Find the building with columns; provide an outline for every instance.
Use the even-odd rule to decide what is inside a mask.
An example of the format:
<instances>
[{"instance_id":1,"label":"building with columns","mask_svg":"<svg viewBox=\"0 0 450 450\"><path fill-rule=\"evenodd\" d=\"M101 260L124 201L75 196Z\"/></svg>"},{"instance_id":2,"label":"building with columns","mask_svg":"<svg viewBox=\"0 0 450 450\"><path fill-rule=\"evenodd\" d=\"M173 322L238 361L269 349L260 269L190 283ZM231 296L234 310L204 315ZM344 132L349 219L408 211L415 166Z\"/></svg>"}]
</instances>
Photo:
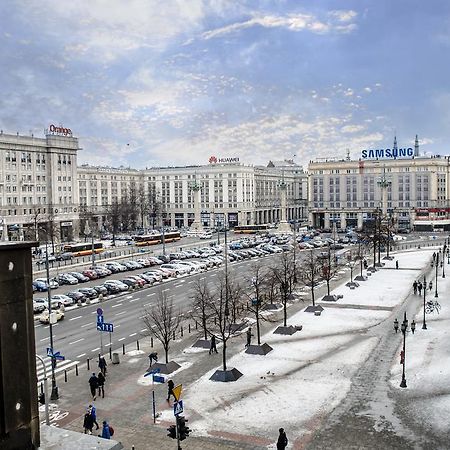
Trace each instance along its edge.
<instances>
[{"instance_id":1,"label":"building with columns","mask_svg":"<svg viewBox=\"0 0 450 450\"><path fill-rule=\"evenodd\" d=\"M73 137L70 129L51 125L45 132L45 138L6 134L0 131L0 235L5 240L34 240L50 233L52 241L71 240L74 234L74 227L78 219L78 210L79 206L77 178L77 153L80 149L77 138Z\"/></svg>"},{"instance_id":2,"label":"building with columns","mask_svg":"<svg viewBox=\"0 0 450 450\"><path fill-rule=\"evenodd\" d=\"M203 166L162 167L139 170L124 168L95 167L86 165L78 167L79 198L81 207L93 212L102 223L106 220L105 213L106 207L124 196L133 189L148 197L155 194L161 203L165 225L177 227L191 226L194 221L194 196L198 194L201 226L214 226L218 217L224 217L229 226L259 224L278 222L281 217L281 205L280 184L284 178L287 188L286 214L288 220L306 220L306 175L300 166L290 163L291 171L285 171L273 166L268 167L244 165L238 162L220 163L213 162ZM149 227L147 216L142 226ZM293 165L297 170L291 170Z\"/></svg>"},{"instance_id":3,"label":"building with columns","mask_svg":"<svg viewBox=\"0 0 450 450\"><path fill-rule=\"evenodd\" d=\"M418 140L416 136L415 148L399 149L395 138L392 149L370 150L362 150L360 159L356 160L331 158L322 160L311 161L308 167L309 205L309 222L313 227L329 229L335 224L339 228L354 227L359 229L363 227L364 222L370 220L378 207L392 217L397 228L422 231L443 230L450 230L450 206L449 202L450 182L450 160L448 156L420 156Z\"/></svg>"}]
</instances>

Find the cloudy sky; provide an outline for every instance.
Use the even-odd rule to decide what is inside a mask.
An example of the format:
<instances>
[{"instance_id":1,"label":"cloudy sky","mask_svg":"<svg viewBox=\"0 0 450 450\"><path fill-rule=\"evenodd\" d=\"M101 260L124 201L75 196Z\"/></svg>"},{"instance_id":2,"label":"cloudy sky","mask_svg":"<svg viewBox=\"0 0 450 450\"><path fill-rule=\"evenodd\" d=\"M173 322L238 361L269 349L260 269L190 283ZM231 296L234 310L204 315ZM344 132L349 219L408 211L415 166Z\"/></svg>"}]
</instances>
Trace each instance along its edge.
<instances>
[{"instance_id":1,"label":"cloudy sky","mask_svg":"<svg viewBox=\"0 0 450 450\"><path fill-rule=\"evenodd\" d=\"M356 158L364 148L390 148L396 132L400 147L412 146L416 132L421 140L421 151L447 155L450 138L450 2L443 0L309 0L120 0L1 0L0 5L0 54L2 63L0 73L0 127L7 133L43 135L43 130L52 123L71 128L80 141L79 163L137 167L164 165L205 164L211 154L220 157L238 157L245 163L260 164L272 159L293 158L302 165L317 157L344 156L347 150Z\"/></svg>"}]
</instances>

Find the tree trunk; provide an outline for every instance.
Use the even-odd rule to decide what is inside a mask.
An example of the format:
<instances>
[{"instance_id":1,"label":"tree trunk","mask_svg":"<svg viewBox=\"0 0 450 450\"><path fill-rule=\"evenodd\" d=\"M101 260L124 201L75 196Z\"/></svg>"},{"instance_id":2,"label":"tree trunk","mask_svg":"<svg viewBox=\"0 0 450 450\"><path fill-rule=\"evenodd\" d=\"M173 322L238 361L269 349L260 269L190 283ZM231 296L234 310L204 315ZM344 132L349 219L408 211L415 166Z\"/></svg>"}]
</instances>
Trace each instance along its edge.
<instances>
[{"instance_id":1,"label":"tree trunk","mask_svg":"<svg viewBox=\"0 0 450 450\"><path fill-rule=\"evenodd\" d=\"M257 339L258 345L261 345L260 336L260 325L259 310L257 306L256 315L256 321L257 335Z\"/></svg>"},{"instance_id":2,"label":"tree trunk","mask_svg":"<svg viewBox=\"0 0 450 450\"><path fill-rule=\"evenodd\" d=\"M223 341L222 356L223 370L225 371L227 370L226 361L226 341L223 335L222 337Z\"/></svg>"},{"instance_id":3,"label":"tree trunk","mask_svg":"<svg viewBox=\"0 0 450 450\"><path fill-rule=\"evenodd\" d=\"M169 362L168 356L169 350L169 345L168 343L164 345L165 358L166 364Z\"/></svg>"},{"instance_id":4,"label":"tree trunk","mask_svg":"<svg viewBox=\"0 0 450 450\"><path fill-rule=\"evenodd\" d=\"M314 284L314 280L313 280L311 285L311 289L312 301L313 306L315 306L315 293Z\"/></svg>"},{"instance_id":5,"label":"tree trunk","mask_svg":"<svg viewBox=\"0 0 450 450\"><path fill-rule=\"evenodd\" d=\"M207 331L207 327L205 314L203 314L202 321L202 325L204 332L204 337L206 341L208 338Z\"/></svg>"},{"instance_id":6,"label":"tree trunk","mask_svg":"<svg viewBox=\"0 0 450 450\"><path fill-rule=\"evenodd\" d=\"M286 328L287 324L287 297L285 292L284 296L284 300L283 304L284 308L283 314L284 312L284 325Z\"/></svg>"}]
</instances>

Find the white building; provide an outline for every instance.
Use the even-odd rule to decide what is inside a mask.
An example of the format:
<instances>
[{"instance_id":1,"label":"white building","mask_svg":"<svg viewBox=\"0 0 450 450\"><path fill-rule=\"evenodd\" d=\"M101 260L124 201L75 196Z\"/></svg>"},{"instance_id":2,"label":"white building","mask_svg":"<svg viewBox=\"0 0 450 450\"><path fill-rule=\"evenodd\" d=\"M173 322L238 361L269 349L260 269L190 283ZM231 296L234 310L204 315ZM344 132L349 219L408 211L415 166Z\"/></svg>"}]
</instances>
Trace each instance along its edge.
<instances>
[{"instance_id":1,"label":"white building","mask_svg":"<svg viewBox=\"0 0 450 450\"><path fill-rule=\"evenodd\" d=\"M397 227L402 228L415 229L421 231L437 229L450 230L450 207L449 203L450 181L450 161L448 156L420 156L417 136L415 148L399 149L395 139L393 149L362 150L360 160L334 159L311 161L308 167L309 177L309 222L313 227L329 229L335 223L338 228L354 227L361 228L364 222L372 218L376 208L384 209L385 213L392 216Z\"/></svg>"},{"instance_id":2,"label":"white building","mask_svg":"<svg viewBox=\"0 0 450 450\"><path fill-rule=\"evenodd\" d=\"M77 161L78 139L73 137L69 129L51 125L47 131L44 139L31 136L10 135L0 132L0 225L3 239L26 239L33 240L38 237L39 231L50 230L53 241L72 239L74 222L78 219Z\"/></svg>"}]
</instances>

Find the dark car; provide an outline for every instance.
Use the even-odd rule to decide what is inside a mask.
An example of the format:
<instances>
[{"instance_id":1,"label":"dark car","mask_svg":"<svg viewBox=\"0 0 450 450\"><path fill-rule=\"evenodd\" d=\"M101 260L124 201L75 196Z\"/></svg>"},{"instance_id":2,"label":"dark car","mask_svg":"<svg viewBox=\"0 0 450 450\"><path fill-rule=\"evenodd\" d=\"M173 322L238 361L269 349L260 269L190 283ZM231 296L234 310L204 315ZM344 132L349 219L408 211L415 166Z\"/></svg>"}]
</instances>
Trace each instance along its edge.
<instances>
[{"instance_id":1,"label":"dark car","mask_svg":"<svg viewBox=\"0 0 450 450\"><path fill-rule=\"evenodd\" d=\"M78 291L70 291L65 294L74 300L74 303L78 303L78 301L80 301L84 303L86 300L87 299L85 295Z\"/></svg>"},{"instance_id":2,"label":"dark car","mask_svg":"<svg viewBox=\"0 0 450 450\"><path fill-rule=\"evenodd\" d=\"M107 291L108 294L113 294L120 293L121 291L121 290L117 285L111 284L106 284L102 285Z\"/></svg>"},{"instance_id":3,"label":"dark car","mask_svg":"<svg viewBox=\"0 0 450 450\"><path fill-rule=\"evenodd\" d=\"M97 285L99 286L93 286L93 290L94 289L97 291L98 295L102 294L103 296L108 295L108 290L105 286L101 285Z\"/></svg>"},{"instance_id":4,"label":"dark car","mask_svg":"<svg viewBox=\"0 0 450 450\"><path fill-rule=\"evenodd\" d=\"M84 288L79 288L78 291L80 292L88 298L91 299L97 298L98 297L98 293L95 289L88 287L82 287Z\"/></svg>"},{"instance_id":5,"label":"dark car","mask_svg":"<svg viewBox=\"0 0 450 450\"><path fill-rule=\"evenodd\" d=\"M77 272L69 272L69 274L77 279L81 282L85 282L89 281L89 278L82 274L83 273Z\"/></svg>"},{"instance_id":6,"label":"dark car","mask_svg":"<svg viewBox=\"0 0 450 450\"><path fill-rule=\"evenodd\" d=\"M139 286L139 282L133 279L128 278L120 280L120 281L130 287L135 287Z\"/></svg>"}]
</instances>

